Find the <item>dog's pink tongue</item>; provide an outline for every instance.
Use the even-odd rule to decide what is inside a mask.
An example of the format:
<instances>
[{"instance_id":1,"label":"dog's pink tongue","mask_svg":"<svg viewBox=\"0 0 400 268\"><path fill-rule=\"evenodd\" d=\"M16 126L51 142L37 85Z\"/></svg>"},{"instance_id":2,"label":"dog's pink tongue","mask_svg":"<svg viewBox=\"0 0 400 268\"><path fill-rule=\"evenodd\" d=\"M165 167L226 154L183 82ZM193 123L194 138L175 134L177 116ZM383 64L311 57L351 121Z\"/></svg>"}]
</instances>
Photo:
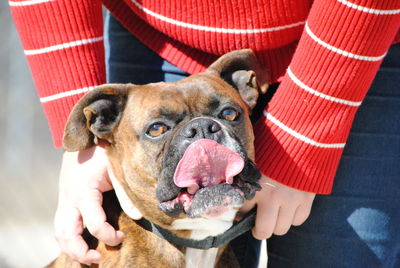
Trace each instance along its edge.
<instances>
[{"instance_id":1,"label":"dog's pink tongue","mask_svg":"<svg viewBox=\"0 0 400 268\"><path fill-rule=\"evenodd\" d=\"M201 187L205 187L219 184L223 182L232 184L234 176L240 173L244 166L244 161L240 155L212 140L204 139L200 139L189 146L186 150L182 158L178 164L174 176L174 181L177 186L183 188L187 187L187 191L191 194L193 194Z\"/></svg>"}]
</instances>

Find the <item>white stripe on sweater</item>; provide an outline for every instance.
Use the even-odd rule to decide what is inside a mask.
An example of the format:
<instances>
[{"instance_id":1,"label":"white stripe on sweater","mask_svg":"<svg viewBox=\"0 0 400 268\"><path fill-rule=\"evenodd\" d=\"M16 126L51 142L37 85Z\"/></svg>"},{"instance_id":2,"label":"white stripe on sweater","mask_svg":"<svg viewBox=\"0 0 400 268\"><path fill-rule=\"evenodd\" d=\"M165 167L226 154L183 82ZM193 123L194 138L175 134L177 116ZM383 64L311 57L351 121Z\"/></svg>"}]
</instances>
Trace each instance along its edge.
<instances>
[{"instance_id":1,"label":"white stripe on sweater","mask_svg":"<svg viewBox=\"0 0 400 268\"><path fill-rule=\"evenodd\" d=\"M144 7L135 0L131 0L134 5L139 9L145 13L155 18L164 22L184 28L203 31L208 32L222 33L229 34L255 34L269 32L284 30L290 28L292 28L306 24L304 21L298 22L292 24L268 28L252 29L237 29L221 28L192 24L184 22L169 18L154 12Z\"/></svg>"},{"instance_id":2,"label":"white stripe on sweater","mask_svg":"<svg viewBox=\"0 0 400 268\"><path fill-rule=\"evenodd\" d=\"M98 42L103 40L103 36L89 39L84 39L71 42L51 46L39 49L29 50L24 50L25 55L29 56L30 55L36 55L55 51L73 47L82 45L86 45L86 44Z\"/></svg>"},{"instance_id":3,"label":"white stripe on sweater","mask_svg":"<svg viewBox=\"0 0 400 268\"><path fill-rule=\"evenodd\" d=\"M80 94L85 93L89 91L94 89L96 87L84 87L86 88L77 89L64 92L48 96L40 98L40 102L43 103L44 103L67 97Z\"/></svg>"},{"instance_id":4,"label":"white stripe on sweater","mask_svg":"<svg viewBox=\"0 0 400 268\"><path fill-rule=\"evenodd\" d=\"M308 25L308 23L306 23L305 28L306 31L309 36L315 41L319 44L328 49L336 53L344 56L347 57L359 60L370 61L379 61L383 59L386 55L386 53L380 56L375 57L360 55L345 51L328 44L317 37L311 30Z\"/></svg>"},{"instance_id":5,"label":"white stripe on sweater","mask_svg":"<svg viewBox=\"0 0 400 268\"><path fill-rule=\"evenodd\" d=\"M325 94L311 88L298 79L293 73L289 66L287 70L287 72L288 76L292 79L294 83L307 92L324 99L330 101L350 106L359 106L363 103L361 102L355 102L343 99L338 98L328 95Z\"/></svg>"},{"instance_id":6,"label":"white stripe on sweater","mask_svg":"<svg viewBox=\"0 0 400 268\"><path fill-rule=\"evenodd\" d=\"M32 5L44 3L50 2L55 0L27 0L25 1L9 1L9 5L15 7L27 6Z\"/></svg>"},{"instance_id":7,"label":"white stripe on sweater","mask_svg":"<svg viewBox=\"0 0 400 268\"><path fill-rule=\"evenodd\" d=\"M281 129L297 139L313 146L319 147L322 148L332 148L336 149L345 147L345 143L321 143L307 137L303 135L288 127L281 122L276 118L269 113L265 111L264 110L264 115L266 119L270 121Z\"/></svg>"},{"instance_id":8,"label":"white stripe on sweater","mask_svg":"<svg viewBox=\"0 0 400 268\"><path fill-rule=\"evenodd\" d=\"M382 10L369 8L358 5L355 4L345 0L336 0L339 2L351 8L364 12L379 15L393 15L398 14L400 13L400 9L388 10Z\"/></svg>"}]
</instances>

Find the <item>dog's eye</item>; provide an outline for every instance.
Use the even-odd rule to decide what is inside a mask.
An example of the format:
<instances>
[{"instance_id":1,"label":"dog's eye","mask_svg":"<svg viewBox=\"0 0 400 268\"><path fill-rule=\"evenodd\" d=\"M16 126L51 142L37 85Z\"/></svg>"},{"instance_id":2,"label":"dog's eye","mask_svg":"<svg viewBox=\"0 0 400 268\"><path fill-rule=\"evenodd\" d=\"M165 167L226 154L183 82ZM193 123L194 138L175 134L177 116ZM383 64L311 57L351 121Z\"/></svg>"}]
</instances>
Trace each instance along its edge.
<instances>
[{"instance_id":1,"label":"dog's eye","mask_svg":"<svg viewBox=\"0 0 400 268\"><path fill-rule=\"evenodd\" d=\"M155 138L160 136L165 133L165 132L169 130L169 127L166 125L162 123L156 123L152 125L151 125L147 131L146 134L150 136L151 137Z\"/></svg>"},{"instance_id":2,"label":"dog's eye","mask_svg":"<svg viewBox=\"0 0 400 268\"><path fill-rule=\"evenodd\" d=\"M221 118L222 118L228 121L234 121L238 118L239 114L235 109L231 108L226 108L228 109L224 109L221 113Z\"/></svg>"}]
</instances>

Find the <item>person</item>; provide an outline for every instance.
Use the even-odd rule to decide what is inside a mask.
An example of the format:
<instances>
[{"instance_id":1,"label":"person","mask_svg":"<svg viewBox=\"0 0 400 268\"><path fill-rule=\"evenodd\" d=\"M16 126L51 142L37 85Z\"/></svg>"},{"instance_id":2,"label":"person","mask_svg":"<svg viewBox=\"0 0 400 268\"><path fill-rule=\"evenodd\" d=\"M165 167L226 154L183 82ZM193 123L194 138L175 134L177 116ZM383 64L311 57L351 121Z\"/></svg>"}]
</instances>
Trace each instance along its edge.
<instances>
[{"instance_id":1,"label":"person","mask_svg":"<svg viewBox=\"0 0 400 268\"><path fill-rule=\"evenodd\" d=\"M163 80L172 81L203 70L220 55L235 49L252 48L263 65L270 70L271 80L277 89L254 127L257 165L261 171L263 188L252 202L246 203L243 213L257 204L257 219L251 234L258 239L271 238L268 243L269 267L387 267L399 266L400 217L397 206L400 186L399 154L399 49L400 1L352 0L278 1L253 0L221 1L172 1L104 0L103 4L112 15L106 18L105 54L103 44L103 15L100 1L18 0L9 0L11 11L22 42L38 93L51 129L55 146L60 148L64 124L72 107L84 93L105 82L130 82L138 84ZM99 262L100 253L89 249L81 236L84 224L96 238L110 245L118 245L123 239L123 234L109 225L101 208L102 192L117 188L103 149L95 147L80 152L64 153L60 177L59 202L55 219L56 236L63 251L82 263ZM256 267L259 243L247 235L236 251L243 267ZM132 218L140 218L140 213L120 192L120 203ZM391 45L386 67L381 68L373 88L368 91ZM333 180L337 174L332 195Z\"/></svg>"}]
</instances>

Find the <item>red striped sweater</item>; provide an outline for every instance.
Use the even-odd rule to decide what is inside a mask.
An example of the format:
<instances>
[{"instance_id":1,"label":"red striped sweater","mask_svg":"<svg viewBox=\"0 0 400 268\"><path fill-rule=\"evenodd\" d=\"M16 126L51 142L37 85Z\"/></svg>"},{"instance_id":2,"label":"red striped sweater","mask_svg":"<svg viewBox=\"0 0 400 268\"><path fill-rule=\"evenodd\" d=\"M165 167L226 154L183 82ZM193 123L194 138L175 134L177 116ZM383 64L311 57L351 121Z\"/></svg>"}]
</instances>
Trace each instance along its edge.
<instances>
[{"instance_id":1,"label":"red striped sweater","mask_svg":"<svg viewBox=\"0 0 400 268\"><path fill-rule=\"evenodd\" d=\"M189 73L200 72L219 55L235 49L252 48L264 65L271 70L273 81L282 81L281 85L265 111L265 117L255 125L257 164L265 175L297 189L324 194L331 191L334 176L356 111L363 99L389 46L394 42L400 41L398 32L400 23L400 0L316 0L312 3L308 0L234 0L228 1L206 0L103 0L103 4L138 38L161 56ZM87 91L105 82L102 10L100 0L10 0L9 4L27 57L40 98L51 128L55 145L60 147L63 128L67 117L74 103Z\"/></svg>"}]
</instances>

